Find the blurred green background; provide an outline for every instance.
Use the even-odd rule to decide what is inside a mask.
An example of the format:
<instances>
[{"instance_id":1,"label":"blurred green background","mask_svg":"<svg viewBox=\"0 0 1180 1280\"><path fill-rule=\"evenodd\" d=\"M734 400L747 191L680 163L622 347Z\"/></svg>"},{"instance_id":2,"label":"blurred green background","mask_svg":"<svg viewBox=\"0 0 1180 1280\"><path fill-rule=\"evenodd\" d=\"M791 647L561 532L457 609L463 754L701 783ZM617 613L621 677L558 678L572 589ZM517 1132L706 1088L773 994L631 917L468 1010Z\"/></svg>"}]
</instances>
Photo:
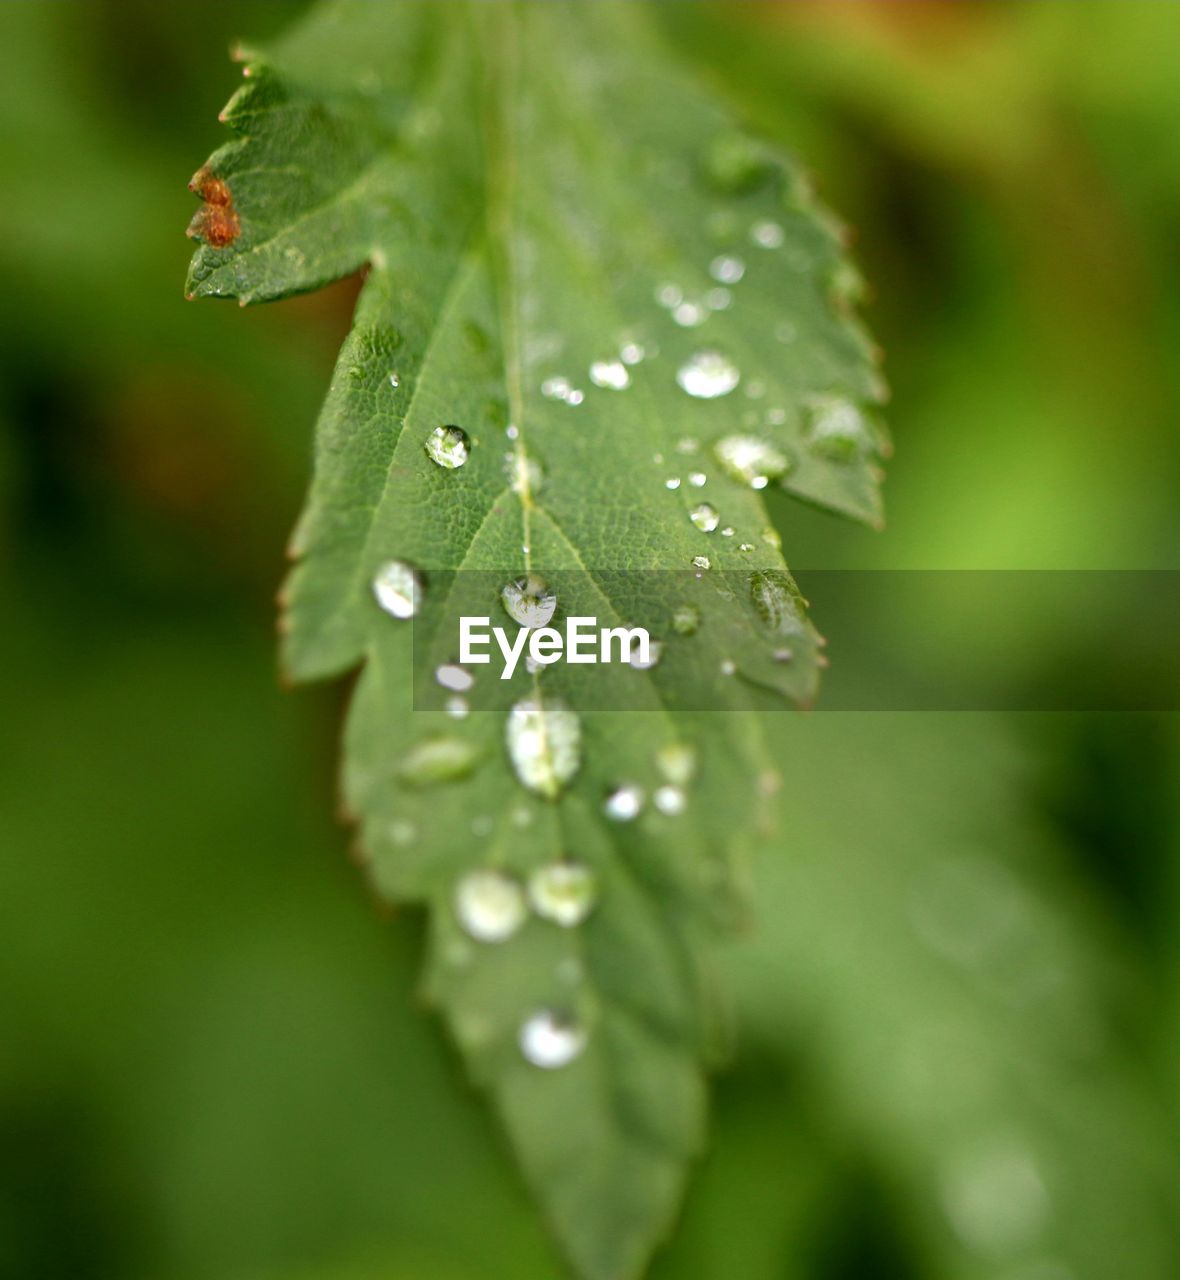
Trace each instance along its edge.
<instances>
[{"instance_id":1,"label":"blurred green background","mask_svg":"<svg viewBox=\"0 0 1180 1280\"><path fill-rule=\"evenodd\" d=\"M332 814L342 687L282 692L274 675L272 599L307 475L312 427L356 287L257 310L182 303L190 174L222 138L215 116L236 83L225 53L232 38L266 39L302 6L209 0L8 0L0 9L0 619L0 988L7 1030L0 1048L0 1275L17 1280L529 1280L561 1274L495 1131L414 995L420 920L374 909ZM758 932L723 948L723 975L734 1005L736 1059L717 1085L714 1143L693 1184L680 1232L653 1269L658 1280L1172 1280L1180 1274L1180 986L1177 728L1174 715L819 714L775 718L786 820L753 872ZM663 5L668 33L748 118L804 156L826 197L854 226L894 390L889 532L879 536L773 499L789 560L810 568L1178 568L1180 449L1180 5L1166 0L871 1ZM990 660L1016 680L1077 657L1018 629ZM1106 679L1120 654L1094 653L1094 679Z\"/></svg>"}]
</instances>

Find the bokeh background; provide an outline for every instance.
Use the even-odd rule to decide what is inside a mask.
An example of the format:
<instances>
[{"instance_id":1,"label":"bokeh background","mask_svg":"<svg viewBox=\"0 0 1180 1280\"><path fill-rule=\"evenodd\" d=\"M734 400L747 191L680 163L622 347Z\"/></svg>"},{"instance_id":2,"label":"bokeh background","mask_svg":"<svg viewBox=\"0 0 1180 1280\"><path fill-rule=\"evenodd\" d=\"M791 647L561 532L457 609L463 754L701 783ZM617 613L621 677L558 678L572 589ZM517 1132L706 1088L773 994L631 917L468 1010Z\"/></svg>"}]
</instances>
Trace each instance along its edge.
<instances>
[{"instance_id":1,"label":"bokeh background","mask_svg":"<svg viewBox=\"0 0 1180 1280\"><path fill-rule=\"evenodd\" d=\"M334 760L345 689L281 690L274 671L272 600L307 474L313 423L356 287L254 310L182 302L190 174L221 139L215 116L236 83L225 52L234 37L264 40L303 6L210 0L6 0L0 13L0 775L0 1276L20 1280L538 1280L561 1273L498 1136L414 993L421 921L374 907L334 818ZM653 1267L656 1280L1163 1280L1180 1276L1180 976L1177 721L1167 714L817 714L775 718L786 820L752 875L757 930L722 949L722 974L734 1007L735 1060L717 1084L713 1146L694 1180L680 1232ZM815 568L1177 569L1180 465L1180 5L1162 0L841 1L691 5L661 6L669 34L746 116L805 157L827 199L853 224L894 391L888 532L879 536L774 500L790 561ZM1080 646L1008 626L985 660L1016 682L1060 668L1101 683L1128 661L1119 643ZM1112 631L1170 656L1177 639L1130 615ZM883 627L905 622L903 592Z\"/></svg>"}]
</instances>

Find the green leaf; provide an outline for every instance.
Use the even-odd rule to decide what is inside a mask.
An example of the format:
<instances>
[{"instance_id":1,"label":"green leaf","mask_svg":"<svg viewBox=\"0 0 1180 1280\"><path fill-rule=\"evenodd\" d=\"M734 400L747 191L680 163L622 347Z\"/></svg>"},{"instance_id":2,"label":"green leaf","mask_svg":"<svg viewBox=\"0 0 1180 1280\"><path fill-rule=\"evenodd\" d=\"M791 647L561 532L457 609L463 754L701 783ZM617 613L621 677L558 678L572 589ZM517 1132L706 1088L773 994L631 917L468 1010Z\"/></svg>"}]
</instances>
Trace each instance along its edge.
<instances>
[{"instance_id":1,"label":"green leaf","mask_svg":"<svg viewBox=\"0 0 1180 1280\"><path fill-rule=\"evenodd\" d=\"M739 127L659 44L642 4L372 4L359 0L323 6L276 48L241 54L249 80L223 113L234 134L193 184L212 200L192 230L209 238L193 259L188 292L257 303L312 289L364 267L365 283L319 422L313 491L292 543L296 565L284 594L284 663L296 680L334 675L364 663L345 734L344 790L374 882L384 897L433 907L427 993L443 1012L476 1080L493 1095L527 1179L576 1270L595 1280L638 1275L673 1217L706 1117L703 1072L719 1041L704 951L708 930L739 911L739 863L774 785L755 716L716 713L812 699L823 660L757 493L771 479L806 500L876 524L883 435L869 407L883 395L867 341L848 314L856 284L833 223L813 202L795 163ZM654 669L598 668L592 686L567 683L557 667L501 683L480 675L481 708L461 717L425 706L436 664L455 660L454 611L500 616L500 587L531 572L556 589L561 613L648 626L665 646ZM520 888L542 869L572 862L593 877L591 912L574 928L520 909ZM412 568L422 601L413 623L389 616L374 599L374 578L393 561ZM460 467L437 466L425 449L433 433L450 425L463 431L469 455ZM523 699L525 727L541 730L530 762L506 749L506 720ZM603 800L626 783L650 799L634 821L611 820ZM508 939L472 937L455 904L474 901ZM689 516L705 500L718 512L716 529ZM574 1056L558 1070L537 1064L547 1051ZM564 730L577 739L558 762L553 741ZM212 221L233 201L225 235Z\"/></svg>"}]
</instances>

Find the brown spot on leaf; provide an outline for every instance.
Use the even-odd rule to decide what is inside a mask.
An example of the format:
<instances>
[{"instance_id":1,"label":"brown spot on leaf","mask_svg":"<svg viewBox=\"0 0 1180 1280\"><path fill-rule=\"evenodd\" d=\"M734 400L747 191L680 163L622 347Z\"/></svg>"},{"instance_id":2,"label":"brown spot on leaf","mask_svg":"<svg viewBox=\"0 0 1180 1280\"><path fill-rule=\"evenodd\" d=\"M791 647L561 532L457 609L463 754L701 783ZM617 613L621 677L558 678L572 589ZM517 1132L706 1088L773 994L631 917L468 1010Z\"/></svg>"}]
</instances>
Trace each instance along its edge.
<instances>
[{"instance_id":1,"label":"brown spot on leaf","mask_svg":"<svg viewBox=\"0 0 1180 1280\"><path fill-rule=\"evenodd\" d=\"M202 167L190 181L189 187L204 203L191 220L187 231L188 237L200 239L212 247L221 248L229 246L237 239L241 229L240 220L235 208L231 189L225 180L214 175L207 167Z\"/></svg>"}]
</instances>

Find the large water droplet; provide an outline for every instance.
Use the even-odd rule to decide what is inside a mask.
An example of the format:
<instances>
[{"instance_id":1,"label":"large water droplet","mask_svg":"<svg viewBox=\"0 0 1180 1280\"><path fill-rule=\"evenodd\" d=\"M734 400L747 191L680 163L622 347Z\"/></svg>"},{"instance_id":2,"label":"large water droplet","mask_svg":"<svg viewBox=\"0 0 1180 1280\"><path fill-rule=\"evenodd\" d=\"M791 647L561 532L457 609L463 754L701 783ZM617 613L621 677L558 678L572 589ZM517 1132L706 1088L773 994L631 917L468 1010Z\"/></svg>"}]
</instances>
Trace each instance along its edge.
<instances>
[{"instance_id":1,"label":"large water droplet","mask_svg":"<svg viewBox=\"0 0 1180 1280\"><path fill-rule=\"evenodd\" d=\"M533 909L539 916L565 927L573 927L586 919L595 904L597 893L596 879L590 868L579 862L562 860L550 863L535 870L528 880L528 896Z\"/></svg>"},{"instance_id":2,"label":"large water droplet","mask_svg":"<svg viewBox=\"0 0 1180 1280\"><path fill-rule=\"evenodd\" d=\"M404 561L392 560L383 564L378 570L373 580L372 589L381 608L394 617L400 619L409 619L417 613L421 603L422 584L415 570Z\"/></svg>"},{"instance_id":3,"label":"large water droplet","mask_svg":"<svg viewBox=\"0 0 1180 1280\"><path fill-rule=\"evenodd\" d=\"M565 784L576 774L581 762L581 724L575 712L559 701L552 699L545 701L526 699L514 705L509 714L506 727L506 743L510 759L519 781L527 788L550 799L556 798Z\"/></svg>"},{"instance_id":4,"label":"large water droplet","mask_svg":"<svg viewBox=\"0 0 1180 1280\"><path fill-rule=\"evenodd\" d=\"M589 372L591 380L595 385L601 388L620 390L626 389L630 383L630 376L625 364L620 360L617 361L599 361L591 365Z\"/></svg>"},{"instance_id":5,"label":"large water droplet","mask_svg":"<svg viewBox=\"0 0 1180 1280\"><path fill-rule=\"evenodd\" d=\"M677 372L677 380L682 389L695 398L713 399L731 393L740 382L740 374L737 368L727 357L716 351L707 351L694 354Z\"/></svg>"},{"instance_id":6,"label":"large water droplet","mask_svg":"<svg viewBox=\"0 0 1180 1280\"><path fill-rule=\"evenodd\" d=\"M780 570L757 571L751 575L749 586L751 600L763 623L776 634L783 636L798 636L805 631L802 600L788 576Z\"/></svg>"},{"instance_id":7,"label":"large water droplet","mask_svg":"<svg viewBox=\"0 0 1180 1280\"><path fill-rule=\"evenodd\" d=\"M611 792L604 801L603 808L605 815L613 821L626 822L634 820L642 810L645 796L642 788L634 784L623 784Z\"/></svg>"},{"instance_id":8,"label":"large water droplet","mask_svg":"<svg viewBox=\"0 0 1180 1280\"><path fill-rule=\"evenodd\" d=\"M850 462L872 451L872 434L864 414L854 403L842 397L826 397L811 404L808 440L813 451L836 462Z\"/></svg>"},{"instance_id":9,"label":"large water droplet","mask_svg":"<svg viewBox=\"0 0 1180 1280\"><path fill-rule=\"evenodd\" d=\"M521 1052L530 1063L543 1069L557 1069L569 1064L584 1051L587 1040L586 1032L572 1016L557 1010L544 1009L531 1016L521 1027L519 1038Z\"/></svg>"},{"instance_id":10,"label":"large water droplet","mask_svg":"<svg viewBox=\"0 0 1180 1280\"><path fill-rule=\"evenodd\" d=\"M445 469L456 469L464 465L468 459L470 450L470 442L466 433L459 427L451 425L437 427L427 439L424 449L428 456L439 466Z\"/></svg>"},{"instance_id":11,"label":"large water droplet","mask_svg":"<svg viewBox=\"0 0 1180 1280\"><path fill-rule=\"evenodd\" d=\"M519 625L529 628L545 627L554 615L557 605L556 593L547 586L537 575L531 574L506 584L500 595L505 609Z\"/></svg>"},{"instance_id":12,"label":"large water droplet","mask_svg":"<svg viewBox=\"0 0 1180 1280\"><path fill-rule=\"evenodd\" d=\"M720 516L714 507L707 503L703 503L692 509L690 513L690 519L696 528L706 533L710 533L717 529L720 522Z\"/></svg>"},{"instance_id":13,"label":"large water droplet","mask_svg":"<svg viewBox=\"0 0 1180 1280\"><path fill-rule=\"evenodd\" d=\"M789 470L790 462L784 453L772 444L752 436L735 435L724 437L714 447L714 453L718 461L731 478L754 489L764 489L771 481L779 478Z\"/></svg>"},{"instance_id":14,"label":"large water droplet","mask_svg":"<svg viewBox=\"0 0 1180 1280\"><path fill-rule=\"evenodd\" d=\"M479 759L479 750L476 745L462 738L439 737L424 740L413 747L400 762L397 771L398 780L409 786L424 787L460 780L472 771Z\"/></svg>"},{"instance_id":15,"label":"large water droplet","mask_svg":"<svg viewBox=\"0 0 1180 1280\"><path fill-rule=\"evenodd\" d=\"M527 909L524 893L518 882L506 874L495 870L481 869L469 873L460 880L455 890L454 905L456 916L464 930L477 941L492 943L504 941L516 933L527 917Z\"/></svg>"}]
</instances>

